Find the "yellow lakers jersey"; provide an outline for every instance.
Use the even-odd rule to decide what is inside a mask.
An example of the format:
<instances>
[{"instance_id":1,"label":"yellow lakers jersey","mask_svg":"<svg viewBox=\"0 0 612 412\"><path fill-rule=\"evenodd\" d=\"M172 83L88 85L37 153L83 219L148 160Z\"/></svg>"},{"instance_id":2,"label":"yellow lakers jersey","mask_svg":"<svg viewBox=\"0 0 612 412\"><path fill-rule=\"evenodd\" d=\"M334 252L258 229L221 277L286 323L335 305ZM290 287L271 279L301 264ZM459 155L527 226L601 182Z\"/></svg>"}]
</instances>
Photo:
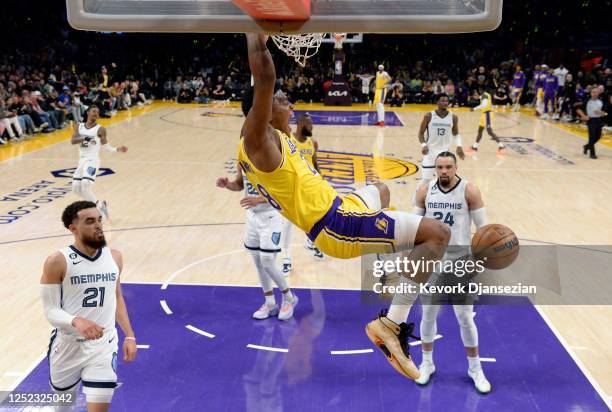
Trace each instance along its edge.
<instances>
[{"instance_id":1,"label":"yellow lakers jersey","mask_svg":"<svg viewBox=\"0 0 612 412\"><path fill-rule=\"evenodd\" d=\"M294 141L280 130L276 130L280 138L282 159L280 164L274 171L266 173L257 169L249 159L244 147L244 137L240 140L238 155L239 164L249 180L272 207L276 208L285 217L305 232L309 232L316 223L328 212L337 196L336 192L322 176L304 160Z\"/></svg>"},{"instance_id":2,"label":"yellow lakers jersey","mask_svg":"<svg viewBox=\"0 0 612 412\"><path fill-rule=\"evenodd\" d=\"M492 109L492 97L489 93L485 92L482 96L483 102L486 98L487 104L483 107L481 109L482 113L490 112Z\"/></svg>"},{"instance_id":3,"label":"yellow lakers jersey","mask_svg":"<svg viewBox=\"0 0 612 412\"><path fill-rule=\"evenodd\" d=\"M308 163L313 169L314 167L313 157L315 152L314 143L310 137L306 137L306 139L304 142L300 142L296 137L292 136L296 146L302 156Z\"/></svg>"},{"instance_id":4,"label":"yellow lakers jersey","mask_svg":"<svg viewBox=\"0 0 612 412\"><path fill-rule=\"evenodd\" d=\"M384 72L377 72L376 75L375 85L376 89L380 89L385 88L389 80L387 72L382 71Z\"/></svg>"}]
</instances>

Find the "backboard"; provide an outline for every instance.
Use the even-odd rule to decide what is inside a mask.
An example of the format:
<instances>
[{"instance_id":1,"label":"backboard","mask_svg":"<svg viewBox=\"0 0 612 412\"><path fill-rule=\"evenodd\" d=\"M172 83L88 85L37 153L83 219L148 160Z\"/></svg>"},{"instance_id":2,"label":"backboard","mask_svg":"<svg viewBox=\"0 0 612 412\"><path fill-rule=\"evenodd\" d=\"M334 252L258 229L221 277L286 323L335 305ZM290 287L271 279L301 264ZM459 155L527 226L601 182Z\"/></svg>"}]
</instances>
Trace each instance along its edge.
<instances>
[{"instance_id":1,"label":"backboard","mask_svg":"<svg viewBox=\"0 0 612 412\"><path fill-rule=\"evenodd\" d=\"M71 26L77 29L99 31L144 32L240 33L249 32L285 33L343 32L366 33L456 33L494 30L501 22L503 0L312 0L308 6L309 19L302 21L282 21L281 16L277 19L256 20L236 5L230 0L66 0L68 20ZM302 5L308 0L276 0L248 1L241 2L265 8L274 13L282 5L293 2Z\"/></svg>"}]
</instances>

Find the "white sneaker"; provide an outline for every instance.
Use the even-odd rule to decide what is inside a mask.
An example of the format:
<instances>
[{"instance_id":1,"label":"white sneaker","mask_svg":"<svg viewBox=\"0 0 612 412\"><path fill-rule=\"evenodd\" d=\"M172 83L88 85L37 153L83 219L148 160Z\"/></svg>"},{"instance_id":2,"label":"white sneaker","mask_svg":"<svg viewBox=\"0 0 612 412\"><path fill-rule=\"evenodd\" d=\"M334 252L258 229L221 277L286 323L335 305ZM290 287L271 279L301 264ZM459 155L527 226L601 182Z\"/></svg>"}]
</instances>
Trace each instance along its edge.
<instances>
[{"instance_id":1,"label":"white sneaker","mask_svg":"<svg viewBox=\"0 0 612 412\"><path fill-rule=\"evenodd\" d=\"M289 258L284 258L283 261L282 267L282 271L285 276L288 276L292 269L291 259Z\"/></svg>"},{"instance_id":2,"label":"white sneaker","mask_svg":"<svg viewBox=\"0 0 612 412\"><path fill-rule=\"evenodd\" d=\"M303 245L305 249L312 251L313 251L315 247L313 242L309 239L307 238L304 243Z\"/></svg>"},{"instance_id":3,"label":"white sneaker","mask_svg":"<svg viewBox=\"0 0 612 412\"><path fill-rule=\"evenodd\" d=\"M541 119L546 120L550 119L549 118L548 114L543 114L541 117Z\"/></svg>"},{"instance_id":4,"label":"white sneaker","mask_svg":"<svg viewBox=\"0 0 612 412\"><path fill-rule=\"evenodd\" d=\"M299 300L297 296L291 292L293 295L293 300L289 301L288 299L283 298L281 305L280 311L278 315L278 319L285 321L291 319L293 315L294 310L297 305Z\"/></svg>"},{"instance_id":5,"label":"white sneaker","mask_svg":"<svg viewBox=\"0 0 612 412\"><path fill-rule=\"evenodd\" d=\"M468 370L468 374L473 380L476 388L479 393L486 394L490 392L492 388L491 384L486 378L482 369L483 368L479 368L475 370Z\"/></svg>"},{"instance_id":6,"label":"white sneaker","mask_svg":"<svg viewBox=\"0 0 612 412\"><path fill-rule=\"evenodd\" d=\"M262 320L267 318L271 316L276 316L279 312L279 308L277 304L272 305L274 306L269 305L265 302L257 311L253 313L252 317L255 319Z\"/></svg>"},{"instance_id":7,"label":"white sneaker","mask_svg":"<svg viewBox=\"0 0 612 412\"><path fill-rule=\"evenodd\" d=\"M433 363L426 360L427 361L423 361L419 367L420 377L415 380L415 384L423 386L428 384L432 375L434 374L435 370L435 366Z\"/></svg>"},{"instance_id":8,"label":"white sneaker","mask_svg":"<svg viewBox=\"0 0 612 412\"><path fill-rule=\"evenodd\" d=\"M325 256L317 247L313 247L313 256L318 259L322 260L326 257Z\"/></svg>"}]
</instances>

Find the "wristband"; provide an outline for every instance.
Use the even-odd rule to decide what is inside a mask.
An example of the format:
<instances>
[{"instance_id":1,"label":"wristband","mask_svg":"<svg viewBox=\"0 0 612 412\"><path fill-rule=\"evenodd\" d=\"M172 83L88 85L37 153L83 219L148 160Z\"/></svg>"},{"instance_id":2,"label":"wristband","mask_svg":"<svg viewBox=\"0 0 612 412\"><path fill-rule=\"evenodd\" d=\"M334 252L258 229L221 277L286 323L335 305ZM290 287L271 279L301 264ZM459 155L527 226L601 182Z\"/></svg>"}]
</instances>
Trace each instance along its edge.
<instances>
[{"instance_id":1,"label":"wristband","mask_svg":"<svg viewBox=\"0 0 612 412\"><path fill-rule=\"evenodd\" d=\"M424 143L421 143L421 147L427 147L427 143L426 142L422 142Z\"/></svg>"},{"instance_id":2,"label":"wristband","mask_svg":"<svg viewBox=\"0 0 612 412\"><path fill-rule=\"evenodd\" d=\"M136 341L136 338L134 337L125 337L124 340L131 340Z\"/></svg>"}]
</instances>

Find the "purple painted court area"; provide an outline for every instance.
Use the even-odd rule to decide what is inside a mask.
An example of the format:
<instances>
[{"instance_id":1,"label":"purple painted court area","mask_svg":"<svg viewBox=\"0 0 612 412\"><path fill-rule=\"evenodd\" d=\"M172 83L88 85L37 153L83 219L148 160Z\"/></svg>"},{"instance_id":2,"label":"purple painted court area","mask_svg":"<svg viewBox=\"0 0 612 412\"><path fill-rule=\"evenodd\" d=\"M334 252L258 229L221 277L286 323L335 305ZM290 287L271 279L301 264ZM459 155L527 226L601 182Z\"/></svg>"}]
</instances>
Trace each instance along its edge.
<instances>
[{"instance_id":1,"label":"purple painted court area","mask_svg":"<svg viewBox=\"0 0 612 412\"><path fill-rule=\"evenodd\" d=\"M344 125L351 126L373 126L378 120L376 111L348 111L326 110L294 110L294 116L291 120L291 123L295 124L297 119L301 114L310 113L314 125L333 125L340 126ZM397 114L394 112L385 111L385 126L404 126Z\"/></svg>"},{"instance_id":2,"label":"purple painted court area","mask_svg":"<svg viewBox=\"0 0 612 412\"><path fill-rule=\"evenodd\" d=\"M545 411L607 411L605 404L533 307L525 305L475 307L482 357L497 359L494 363L482 363L494 390L487 396L477 394L467 374L467 363L452 308L442 307L437 332L444 337L436 341L434 356L437 370L429 386L419 387L396 373L379 352L350 355L332 355L330 351L367 349L372 347L364 332L364 326L381 308L362 304L358 291L295 289L300 299L295 319L289 323L273 319L254 321L249 316L262 302L260 289L244 287L171 286L166 290L160 290L159 286L126 284L124 292L139 344L151 345L149 349L140 349L135 364L119 364L120 381L125 384L115 392L111 411L321 411ZM48 365L44 359L17 389L26 391L48 391ZM287 353L247 348L248 344L287 349ZM187 329L186 324L215 335L212 339ZM420 319L420 307L416 306L409 317L413 322ZM420 345L410 348L417 362L421 360ZM165 299L173 314L167 315L159 304Z\"/></svg>"}]
</instances>

